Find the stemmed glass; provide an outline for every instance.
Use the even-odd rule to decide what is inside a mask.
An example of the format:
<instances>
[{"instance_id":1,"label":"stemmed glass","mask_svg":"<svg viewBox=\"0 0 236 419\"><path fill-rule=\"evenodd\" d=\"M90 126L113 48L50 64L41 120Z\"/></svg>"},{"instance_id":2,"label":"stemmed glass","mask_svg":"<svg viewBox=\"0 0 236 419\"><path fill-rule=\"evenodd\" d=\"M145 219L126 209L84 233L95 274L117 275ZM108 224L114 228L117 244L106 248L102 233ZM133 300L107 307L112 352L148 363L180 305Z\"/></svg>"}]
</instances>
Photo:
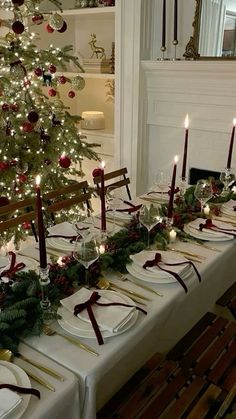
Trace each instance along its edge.
<instances>
[{"instance_id":1,"label":"stemmed glass","mask_svg":"<svg viewBox=\"0 0 236 419\"><path fill-rule=\"evenodd\" d=\"M112 226L112 230L114 230L115 226L115 212L117 209L121 209L123 206L123 202L120 196L120 192L118 188L114 186L108 186L106 192L106 198L107 210L110 210L112 213L112 222L113 222Z\"/></svg>"},{"instance_id":2,"label":"stemmed glass","mask_svg":"<svg viewBox=\"0 0 236 419\"><path fill-rule=\"evenodd\" d=\"M224 185L222 192L222 196L226 196L227 195L229 191L228 190L230 183L234 181L235 179L235 175L232 173L230 168L226 168L225 171L221 172L219 179Z\"/></svg>"},{"instance_id":3,"label":"stemmed glass","mask_svg":"<svg viewBox=\"0 0 236 419\"><path fill-rule=\"evenodd\" d=\"M88 270L91 265L99 258L100 254L99 240L98 239L95 234L91 233L81 239L79 238L76 239L74 252L73 254L75 259L84 266L85 270L85 282L86 286L89 286Z\"/></svg>"},{"instance_id":4,"label":"stemmed glass","mask_svg":"<svg viewBox=\"0 0 236 419\"><path fill-rule=\"evenodd\" d=\"M158 207L151 204L150 206L144 205L141 207L139 216L139 220L142 225L146 228L148 232L148 236L147 247L149 250L150 246L150 232L154 226L160 222L161 222L160 212Z\"/></svg>"},{"instance_id":5,"label":"stemmed glass","mask_svg":"<svg viewBox=\"0 0 236 419\"><path fill-rule=\"evenodd\" d=\"M164 196L164 192L167 192L167 190L170 185L170 181L171 181L169 172L168 172L164 170L158 170L155 177L155 185L157 186L161 193L161 200L163 201Z\"/></svg>"},{"instance_id":6,"label":"stemmed glass","mask_svg":"<svg viewBox=\"0 0 236 419\"><path fill-rule=\"evenodd\" d=\"M212 198L213 194L213 192L212 185L210 181L204 179L200 179L197 183L194 191L194 195L199 202L200 200L201 208L201 214L203 214L203 208L207 201L208 201Z\"/></svg>"}]
</instances>

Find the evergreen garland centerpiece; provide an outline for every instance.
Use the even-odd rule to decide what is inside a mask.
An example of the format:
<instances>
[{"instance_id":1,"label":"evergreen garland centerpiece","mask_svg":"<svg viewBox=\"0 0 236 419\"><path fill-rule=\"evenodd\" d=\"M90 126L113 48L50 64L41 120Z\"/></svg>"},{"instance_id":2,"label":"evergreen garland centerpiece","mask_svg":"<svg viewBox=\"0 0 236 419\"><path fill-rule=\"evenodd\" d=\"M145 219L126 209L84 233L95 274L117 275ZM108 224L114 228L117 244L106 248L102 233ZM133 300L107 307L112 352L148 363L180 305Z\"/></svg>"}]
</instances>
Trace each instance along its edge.
<instances>
[{"instance_id":1,"label":"evergreen garland centerpiece","mask_svg":"<svg viewBox=\"0 0 236 419\"><path fill-rule=\"evenodd\" d=\"M78 132L77 123L81 120L80 116L71 114L60 98L59 89L60 85L65 85L68 91L68 96L71 101L86 84L80 74L84 72L78 60L72 53L72 46L57 48L50 44L46 50L38 49L35 43L37 29L37 25L43 25L47 37L53 36L54 31L61 33L63 43L63 34L68 27L61 13L61 3L57 0L50 0L58 8L58 12L46 13L40 11L41 0L1 0L0 4L1 18L0 22L1 30L4 34L0 39L0 191L0 206L35 195L34 182L37 174L42 174L42 185L44 192L67 185L71 176L83 176L82 163L83 158L99 160L94 150L95 144L88 144ZM66 70L67 66L71 61L77 68L79 73L72 78L57 73L58 69Z\"/></svg>"}]
</instances>

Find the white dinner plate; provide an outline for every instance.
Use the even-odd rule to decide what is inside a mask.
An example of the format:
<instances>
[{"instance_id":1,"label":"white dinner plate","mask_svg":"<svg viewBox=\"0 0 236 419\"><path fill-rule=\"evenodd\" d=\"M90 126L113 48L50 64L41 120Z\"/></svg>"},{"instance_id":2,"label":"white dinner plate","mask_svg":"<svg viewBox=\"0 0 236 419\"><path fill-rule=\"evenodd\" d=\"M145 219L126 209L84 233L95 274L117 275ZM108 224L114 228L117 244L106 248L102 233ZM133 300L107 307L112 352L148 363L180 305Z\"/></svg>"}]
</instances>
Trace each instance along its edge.
<instances>
[{"instance_id":1,"label":"white dinner plate","mask_svg":"<svg viewBox=\"0 0 236 419\"><path fill-rule=\"evenodd\" d=\"M167 274L167 276L165 277L155 276L154 277L153 272L147 272L149 271L144 272L144 269L141 268L133 263L131 264L127 264L126 267L127 271L136 278L145 282L147 282L155 284L168 284L177 282L177 280L172 276ZM179 275L181 276L181 277L184 281L190 277L193 274L193 270L191 266L188 271L184 274Z\"/></svg>"},{"instance_id":2,"label":"white dinner plate","mask_svg":"<svg viewBox=\"0 0 236 419\"><path fill-rule=\"evenodd\" d=\"M0 365L5 367L8 368L10 373L14 375L15 382L13 383L16 384L22 387L31 388L31 383L29 378L22 368L12 363L5 361L1 361L0 359ZM31 395L24 394L20 394L22 401L12 413L6 418L11 419L20 419L27 408L30 400ZM11 380L10 384L13 384Z\"/></svg>"},{"instance_id":3,"label":"white dinner plate","mask_svg":"<svg viewBox=\"0 0 236 419\"><path fill-rule=\"evenodd\" d=\"M62 317L57 321L63 329L70 333L79 337L90 338L96 338L95 333L91 324L73 315L70 311L65 308L61 306L58 310L58 314ZM120 302L134 306L136 306L132 299L120 293L108 290L99 290L99 294L103 295L113 302ZM132 313L130 318L123 328L122 328L117 332L111 332L100 327L103 338L115 336L125 332L129 329L135 324L138 317L138 310L134 310Z\"/></svg>"},{"instance_id":4,"label":"white dinner plate","mask_svg":"<svg viewBox=\"0 0 236 419\"><path fill-rule=\"evenodd\" d=\"M46 241L47 246L51 248L56 250L70 252L74 251L75 247L75 244L73 243L67 242L63 239L57 238L53 238L53 237L51 238L47 238Z\"/></svg>"},{"instance_id":5,"label":"white dinner plate","mask_svg":"<svg viewBox=\"0 0 236 419\"><path fill-rule=\"evenodd\" d=\"M38 268L39 263L35 260L29 257L23 256L16 254L16 264L19 263L23 262L25 264L25 268L18 272L26 272L30 270L37 270ZM0 267L4 266L4 268L0 268L0 272L7 269L10 265L8 256L1 256L0 259Z\"/></svg>"},{"instance_id":6,"label":"white dinner plate","mask_svg":"<svg viewBox=\"0 0 236 419\"><path fill-rule=\"evenodd\" d=\"M137 266L142 270L144 274L147 273L152 273L153 277L159 276L157 277L164 278L169 277L169 274L156 266L150 267L143 269L143 266L147 260L154 260L157 251L148 250L144 250L140 252L129 256L134 263L136 267ZM177 253L173 253L172 251L165 251L159 250L158 253L160 253L162 257L162 261L165 263L176 263L189 262L184 256ZM166 267L166 269L172 270L172 271L182 275L186 273L189 269L190 264L186 264L182 265Z\"/></svg>"},{"instance_id":7,"label":"white dinner plate","mask_svg":"<svg viewBox=\"0 0 236 419\"><path fill-rule=\"evenodd\" d=\"M220 237L218 236L213 236L208 234L203 231L191 229L188 225L185 225L184 227L184 231L188 234L195 238L206 241L214 241L219 242L226 241L234 239L234 236L229 236L231 235L226 236L226 235Z\"/></svg>"},{"instance_id":8,"label":"white dinner plate","mask_svg":"<svg viewBox=\"0 0 236 419\"><path fill-rule=\"evenodd\" d=\"M106 217L108 218L111 223L114 217L115 220L123 221L124 223L129 222L132 218L132 214L128 214L127 212L114 211L110 211L106 213Z\"/></svg>"}]
</instances>

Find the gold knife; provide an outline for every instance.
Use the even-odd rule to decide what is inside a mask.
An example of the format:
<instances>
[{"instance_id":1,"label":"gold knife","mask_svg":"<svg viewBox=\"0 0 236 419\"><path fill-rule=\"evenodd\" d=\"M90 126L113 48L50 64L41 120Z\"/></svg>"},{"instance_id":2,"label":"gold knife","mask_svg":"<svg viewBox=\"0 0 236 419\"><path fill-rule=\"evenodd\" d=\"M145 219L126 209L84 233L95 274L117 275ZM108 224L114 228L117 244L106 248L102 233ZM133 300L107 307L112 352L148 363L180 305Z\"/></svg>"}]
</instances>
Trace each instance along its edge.
<instances>
[{"instance_id":1,"label":"gold knife","mask_svg":"<svg viewBox=\"0 0 236 419\"><path fill-rule=\"evenodd\" d=\"M55 387L54 387L46 380L36 375L26 368L21 366L21 367L25 372L28 376L38 383L45 387L51 391L55 392L56 391Z\"/></svg>"},{"instance_id":2,"label":"gold knife","mask_svg":"<svg viewBox=\"0 0 236 419\"><path fill-rule=\"evenodd\" d=\"M145 299L143 300L151 301L150 298L145 297L140 294L135 292L131 290L125 289L115 284L110 281L109 281L111 286L118 289L119 290L126 292L138 298Z\"/></svg>"},{"instance_id":3,"label":"gold knife","mask_svg":"<svg viewBox=\"0 0 236 419\"><path fill-rule=\"evenodd\" d=\"M56 332L56 334L62 337L72 343L78 346L82 349L92 354L92 355L99 356L99 352L98 354L94 349L87 345L88 344L83 343L77 339L60 333Z\"/></svg>"},{"instance_id":4,"label":"gold knife","mask_svg":"<svg viewBox=\"0 0 236 419\"><path fill-rule=\"evenodd\" d=\"M65 378L54 370L50 368L45 366L42 364L38 362L28 358L21 354L16 354L17 357L34 366L46 373L61 381L64 381Z\"/></svg>"},{"instance_id":5,"label":"gold knife","mask_svg":"<svg viewBox=\"0 0 236 419\"><path fill-rule=\"evenodd\" d=\"M135 302L140 305L146 306L147 305L143 302L139 300L134 296L126 291L120 291L120 293L125 295L130 298ZM118 292L119 290L115 288L112 288L112 286L108 288L113 291Z\"/></svg>"},{"instance_id":6,"label":"gold knife","mask_svg":"<svg viewBox=\"0 0 236 419\"><path fill-rule=\"evenodd\" d=\"M161 293L150 288L145 285L142 285L138 283L134 280L133 279L125 278L129 281L133 283L141 288L142 288L157 295L161 297L164 295L162 294Z\"/></svg>"}]
</instances>

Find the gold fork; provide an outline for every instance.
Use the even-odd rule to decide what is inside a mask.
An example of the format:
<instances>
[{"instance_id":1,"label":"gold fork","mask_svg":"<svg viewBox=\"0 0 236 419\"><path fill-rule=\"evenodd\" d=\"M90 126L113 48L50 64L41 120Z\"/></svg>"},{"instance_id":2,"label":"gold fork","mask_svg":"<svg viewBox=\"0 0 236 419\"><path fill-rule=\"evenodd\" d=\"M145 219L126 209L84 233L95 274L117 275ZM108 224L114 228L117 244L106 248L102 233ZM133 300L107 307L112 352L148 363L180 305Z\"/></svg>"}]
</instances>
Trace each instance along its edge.
<instances>
[{"instance_id":1,"label":"gold fork","mask_svg":"<svg viewBox=\"0 0 236 419\"><path fill-rule=\"evenodd\" d=\"M98 353L92 348L86 344L83 343L78 339L62 334L54 330L50 327L48 325L44 325L43 327L43 331L46 335L50 336L57 335L62 337L72 343L78 346L82 349L92 354L92 355L99 356L99 353Z\"/></svg>"}]
</instances>

